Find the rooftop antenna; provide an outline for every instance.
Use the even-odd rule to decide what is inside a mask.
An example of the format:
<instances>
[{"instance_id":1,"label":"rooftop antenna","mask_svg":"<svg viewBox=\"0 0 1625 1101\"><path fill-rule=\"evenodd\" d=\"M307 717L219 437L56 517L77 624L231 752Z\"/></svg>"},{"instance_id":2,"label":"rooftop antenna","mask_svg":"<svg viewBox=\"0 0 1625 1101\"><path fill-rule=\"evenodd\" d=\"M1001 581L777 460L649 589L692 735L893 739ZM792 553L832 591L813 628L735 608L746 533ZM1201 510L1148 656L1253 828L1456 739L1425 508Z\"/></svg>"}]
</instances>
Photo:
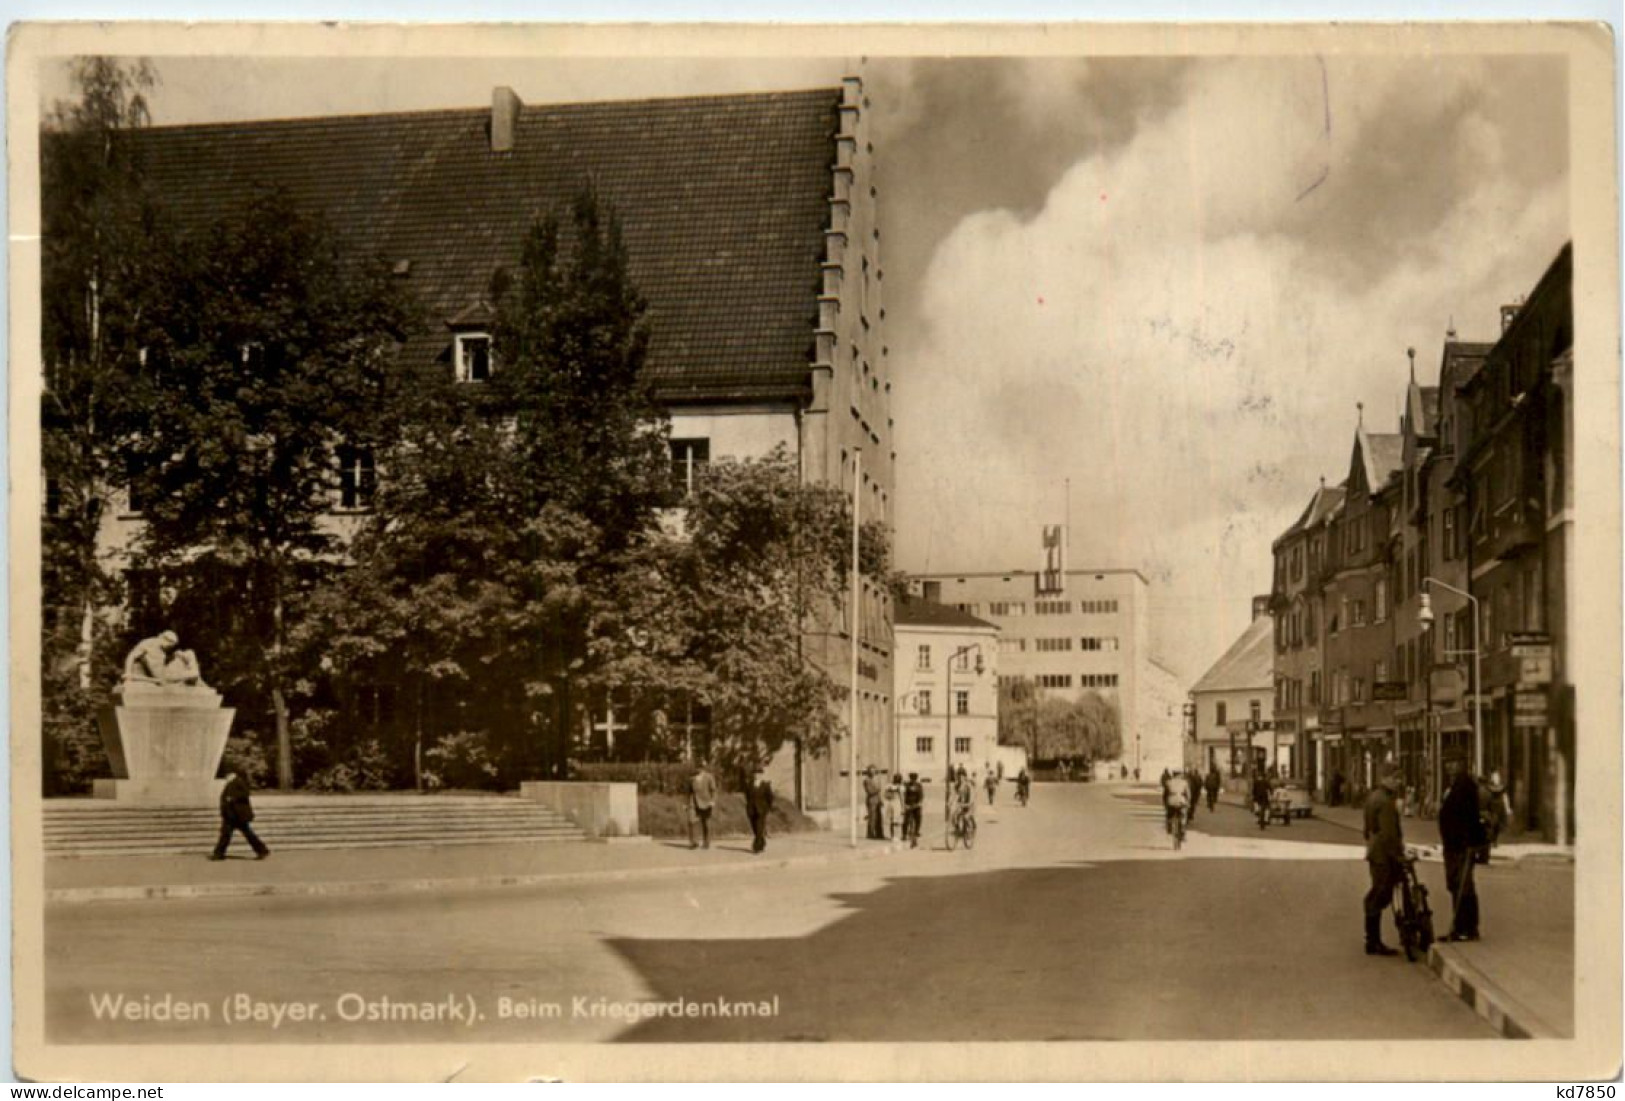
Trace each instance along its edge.
<instances>
[{"instance_id":1,"label":"rooftop antenna","mask_svg":"<svg viewBox=\"0 0 1625 1101\"><path fill-rule=\"evenodd\" d=\"M1357 402L1357 428L1363 428L1363 402Z\"/></svg>"},{"instance_id":2,"label":"rooftop antenna","mask_svg":"<svg viewBox=\"0 0 1625 1101\"><path fill-rule=\"evenodd\" d=\"M1411 384L1415 385L1415 362L1416 352L1414 347L1408 347L1406 351L1409 360L1410 380Z\"/></svg>"}]
</instances>

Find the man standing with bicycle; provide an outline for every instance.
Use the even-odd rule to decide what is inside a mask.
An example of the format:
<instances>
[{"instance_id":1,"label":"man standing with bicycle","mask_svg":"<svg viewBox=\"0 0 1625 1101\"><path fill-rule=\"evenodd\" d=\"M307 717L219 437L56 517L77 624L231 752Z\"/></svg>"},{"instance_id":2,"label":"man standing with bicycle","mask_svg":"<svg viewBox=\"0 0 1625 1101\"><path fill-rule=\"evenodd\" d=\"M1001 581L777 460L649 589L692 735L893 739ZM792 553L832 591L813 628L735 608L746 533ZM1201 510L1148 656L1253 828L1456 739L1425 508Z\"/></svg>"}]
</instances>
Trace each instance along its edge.
<instances>
[{"instance_id":1,"label":"man standing with bicycle","mask_svg":"<svg viewBox=\"0 0 1625 1101\"><path fill-rule=\"evenodd\" d=\"M1391 903L1395 887L1402 877L1405 851L1399 812L1395 794L1403 784L1398 767L1391 763L1383 766L1379 784L1367 798L1364 810L1364 834L1367 844L1367 859L1371 885L1363 900L1365 929L1365 954L1375 956L1393 956L1398 952L1381 941L1381 922L1383 913Z\"/></svg>"}]
</instances>

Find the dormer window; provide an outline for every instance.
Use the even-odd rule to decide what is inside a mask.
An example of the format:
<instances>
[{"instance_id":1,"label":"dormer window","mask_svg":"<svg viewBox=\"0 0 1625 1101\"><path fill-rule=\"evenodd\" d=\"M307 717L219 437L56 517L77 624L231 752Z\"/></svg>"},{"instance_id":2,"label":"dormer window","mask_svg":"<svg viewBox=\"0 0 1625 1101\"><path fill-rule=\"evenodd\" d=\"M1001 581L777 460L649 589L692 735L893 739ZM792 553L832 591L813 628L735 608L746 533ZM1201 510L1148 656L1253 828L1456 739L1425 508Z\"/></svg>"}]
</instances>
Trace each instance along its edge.
<instances>
[{"instance_id":1,"label":"dormer window","mask_svg":"<svg viewBox=\"0 0 1625 1101\"><path fill-rule=\"evenodd\" d=\"M491 339L488 332L471 331L456 334L454 342L454 359L456 370L456 381L461 382L485 382L490 378L492 366Z\"/></svg>"}]
</instances>

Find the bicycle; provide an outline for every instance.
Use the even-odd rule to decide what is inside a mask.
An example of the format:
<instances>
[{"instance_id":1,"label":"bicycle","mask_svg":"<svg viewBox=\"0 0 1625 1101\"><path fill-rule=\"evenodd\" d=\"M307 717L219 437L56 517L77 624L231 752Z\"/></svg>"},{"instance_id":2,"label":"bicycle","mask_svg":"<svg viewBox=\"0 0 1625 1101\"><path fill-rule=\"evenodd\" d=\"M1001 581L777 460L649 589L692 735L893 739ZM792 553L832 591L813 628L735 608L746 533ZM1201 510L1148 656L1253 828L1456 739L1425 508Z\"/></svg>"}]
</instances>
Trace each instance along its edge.
<instances>
[{"instance_id":1,"label":"bicycle","mask_svg":"<svg viewBox=\"0 0 1625 1101\"><path fill-rule=\"evenodd\" d=\"M1407 961L1414 962L1418 955L1425 955L1435 939L1431 908L1428 899L1428 889L1419 879L1415 867L1419 857L1418 851L1407 847L1404 858L1400 861L1401 879L1394 887L1393 912L1401 943Z\"/></svg>"},{"instance_id":2,"label":"bicycle","mask_svg":"<svg viewBox=\"0 0 1625 1101\"><path fill-rule=\"evenodd\" d=\"M947 839L950 852L960 843L967 851L973 847L976 833L976 820L974 815L962 809L955 814Z\"/></svg>"},{"instance_id":3,"label":"bicycle","mask_svg":"<svg viewBox=\"0 0 1625 1101\"><path fill-rule=\"evenodd\" d=\"M1024 807L1027 805L1030 797L1030 790L1024 785L1017 785L1016 798L1019 804Z\"/></svg>"},{"instance_id":4,"label":"bicycle","mask_svg":"<svg viewBox=\"0 0 1625 1101\"><path fill-rule=\"evenodd\" d=\"M1179 851L1182 846L1186 830L1187 814L1185 808L1170 808L1171 822L1169 832L1172 834L1175 852Z\"/></svg>"}]
</instances>

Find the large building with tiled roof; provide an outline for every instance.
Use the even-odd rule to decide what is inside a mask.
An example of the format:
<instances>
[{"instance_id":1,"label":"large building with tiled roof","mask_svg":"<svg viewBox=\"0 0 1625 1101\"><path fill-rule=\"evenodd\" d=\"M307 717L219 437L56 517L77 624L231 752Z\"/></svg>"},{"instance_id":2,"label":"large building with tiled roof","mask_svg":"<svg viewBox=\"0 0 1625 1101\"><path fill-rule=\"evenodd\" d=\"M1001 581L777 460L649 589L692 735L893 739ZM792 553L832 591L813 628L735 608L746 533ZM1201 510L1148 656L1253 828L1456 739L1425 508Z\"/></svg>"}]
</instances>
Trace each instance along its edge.
<instances>
[{"instance_id":1,"label":"large building with tiled roof","mask_svg":"<svg viewBox=\"0 0 1625 1101\"><path fill-rule=\"evenodd\" d=\"M864 518L890 520L894 479L890 367L885 343L875 161L862 82L850 77L838 87L774 93L532 106L498 87L488 108L149 128L140 133L146 173L182 228L206 226L264 187L283 189L300 210L318 217L349 259L384 262L424 308L428 325L399 352L406 361L438 365L470 384L501 368L490 355L492 276L517 267L526 230L541 215L557 213L588 183L618 214L634 283L646 302L650 337L646 375L670 419L674 459L682 466L763 454L781 443L797 456L805 478L859 494ZM890 742L892 698L890 597L877 580L865 579L862 606L831 628L807 635L808 656L847 683L857 625L860 756ZM798 790L809 807L831 806L847 797L838 773L848 747L838 746L824 762L780 762L773 775L781 790ZM109 542L127 543L140 519L128 511L110 521Z\"/></svg>"}]
</instances>

